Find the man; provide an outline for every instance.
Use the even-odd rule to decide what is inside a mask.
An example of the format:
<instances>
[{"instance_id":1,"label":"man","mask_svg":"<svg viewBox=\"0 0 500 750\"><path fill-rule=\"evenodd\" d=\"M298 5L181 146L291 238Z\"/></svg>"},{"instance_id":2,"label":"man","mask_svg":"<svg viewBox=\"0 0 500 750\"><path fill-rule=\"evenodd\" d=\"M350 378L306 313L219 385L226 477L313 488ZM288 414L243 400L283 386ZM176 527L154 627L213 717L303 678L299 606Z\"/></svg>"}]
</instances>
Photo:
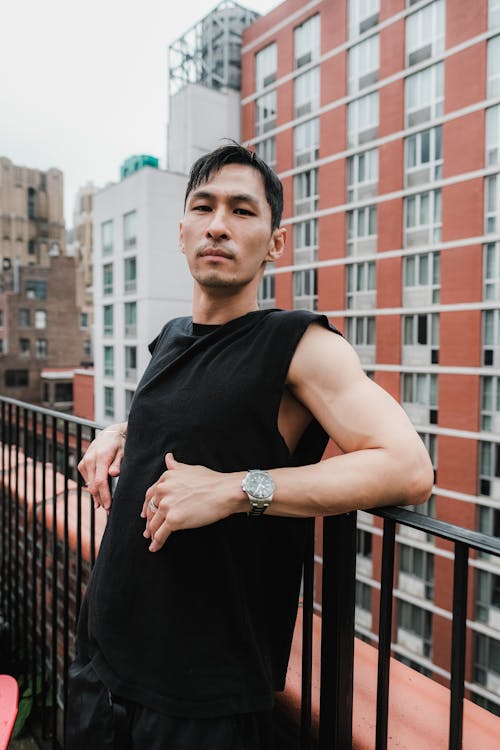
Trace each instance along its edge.
<instances>
[{"instance_id":1,"label":"man","mask_svg":"<svg viewBox=\"0 0 500 750\"><path fill-rule=\"evenodd\" d=\"M66 748L100 747L182 750L270 750L272 746L271 711L274 691L283 689L299 594L306 519L386 504L424 502L430 494L434 473L423 445L400 406L364 374L352 348L322 316L304 311L259 311L256 294L266 263L282 257L287 231L281 227L282 186L275 174L256 155L233 143L218 149L195 162L188 184L179 241L194 280L193 316L170 321L150 347L153 357L137 389L128 423L103 430L78 466L97 504L112 510L80 618L77 660L71 669ZM319 462L330 436L344 453ZM111 505L107 475L121 476Z\"/></svg>"}]
</instances>

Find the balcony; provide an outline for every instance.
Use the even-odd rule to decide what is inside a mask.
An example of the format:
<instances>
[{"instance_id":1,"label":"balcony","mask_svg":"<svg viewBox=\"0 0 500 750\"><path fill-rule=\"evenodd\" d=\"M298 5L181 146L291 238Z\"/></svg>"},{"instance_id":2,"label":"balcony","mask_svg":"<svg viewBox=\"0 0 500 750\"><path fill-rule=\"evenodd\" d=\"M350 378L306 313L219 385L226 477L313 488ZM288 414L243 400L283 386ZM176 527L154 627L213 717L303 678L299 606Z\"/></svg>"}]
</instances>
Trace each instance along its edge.
<instances>
[{"instance_id":1,"label":"balcony","mask_svg":"<svg viewBox=\"0 0 500 750\"><path fill-rule=\"evenodd\" d=\"M500 558L500 540L444 523L407 509L385 508L359 517L379 526L382 543L379 571L380 597L377 648L355 637L356 512L311 522L303 574L303 586L285 692L277 696L276 716L277 750L383 750L387 748L491 750L499 747L500 719L466 698L466 650L467 614L471 612L468 588L473 550ZM43 748L62 749L62 731L67 690L66 674L73 655L76 620L108 515L101 509L95 512L91 498L76 473L75 463L99 428L97 424L7 398L0 398L0 462L2 503L0 517L0 644L4 670L25 677L20 692L29 684L37 686L32 713ZM396 527L444 540L453 550L453 602L450 645L451 680L449 688L417 672L391 657L391 634L396 632L393 616ZM319 602L315 589L322 592Z\"/></svg>"}]
</instances>

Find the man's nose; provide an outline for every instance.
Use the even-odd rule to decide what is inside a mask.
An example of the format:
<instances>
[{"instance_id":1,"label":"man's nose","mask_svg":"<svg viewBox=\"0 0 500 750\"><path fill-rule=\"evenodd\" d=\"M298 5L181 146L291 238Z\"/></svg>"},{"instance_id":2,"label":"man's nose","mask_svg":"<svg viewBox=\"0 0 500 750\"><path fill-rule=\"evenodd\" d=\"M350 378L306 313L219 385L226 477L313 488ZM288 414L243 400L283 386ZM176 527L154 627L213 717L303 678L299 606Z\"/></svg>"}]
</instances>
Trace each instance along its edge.
<instances>
[{"instance_id":1,"label":"man's nose","mask_svg":"<svg viewBox=\"0 0 500 750\"><path fill-rule=\"evenodd\" d=\"M227 216L226 212L221 209L219 210L214 210L211 216L211 220L207 228L207 236L208 236L214 239L225 239L229 237L230 232L228 227Z\"/></svg>"}]
</instances>

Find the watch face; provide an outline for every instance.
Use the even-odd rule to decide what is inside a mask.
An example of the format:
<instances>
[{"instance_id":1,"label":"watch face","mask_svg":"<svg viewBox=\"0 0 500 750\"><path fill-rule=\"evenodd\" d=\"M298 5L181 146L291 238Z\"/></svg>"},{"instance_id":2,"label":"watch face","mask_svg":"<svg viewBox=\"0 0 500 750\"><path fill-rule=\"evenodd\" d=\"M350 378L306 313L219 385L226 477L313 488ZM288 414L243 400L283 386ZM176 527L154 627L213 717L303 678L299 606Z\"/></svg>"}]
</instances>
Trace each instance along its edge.
<instances>
[{"instance_id":1,"label":"watch face","mask_svg":"<svg viewBox=\"0 0 500 750\"><path fill-rule=\"evenodd\" d=\"M267 472L258 470L254 470L248 474L245 480L245 488L247 492L254 497L261 499L269 497L273 494L274 488L274 482L270 475Z\"/></svg>"}]
</instances>

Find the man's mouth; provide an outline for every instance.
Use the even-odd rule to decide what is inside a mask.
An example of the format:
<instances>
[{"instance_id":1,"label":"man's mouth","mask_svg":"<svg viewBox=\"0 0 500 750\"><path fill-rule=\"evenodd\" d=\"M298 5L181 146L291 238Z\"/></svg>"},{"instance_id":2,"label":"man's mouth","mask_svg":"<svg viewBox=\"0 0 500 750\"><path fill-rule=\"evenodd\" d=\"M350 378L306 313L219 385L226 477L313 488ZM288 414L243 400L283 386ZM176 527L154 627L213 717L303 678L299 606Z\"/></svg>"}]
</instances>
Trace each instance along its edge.
<instances>
[{"instance_id":1,"label":"man's mouth","mask_svg":"<svg viewBox=\"0 0 500 750\"><path fill-rule=\"evenodd\" d=\"M199 257L218 257L230 259L232 258L232 254L220 248L208 247L210 248L206 248L199 252Z\"/></svg>"}]
</instances>

